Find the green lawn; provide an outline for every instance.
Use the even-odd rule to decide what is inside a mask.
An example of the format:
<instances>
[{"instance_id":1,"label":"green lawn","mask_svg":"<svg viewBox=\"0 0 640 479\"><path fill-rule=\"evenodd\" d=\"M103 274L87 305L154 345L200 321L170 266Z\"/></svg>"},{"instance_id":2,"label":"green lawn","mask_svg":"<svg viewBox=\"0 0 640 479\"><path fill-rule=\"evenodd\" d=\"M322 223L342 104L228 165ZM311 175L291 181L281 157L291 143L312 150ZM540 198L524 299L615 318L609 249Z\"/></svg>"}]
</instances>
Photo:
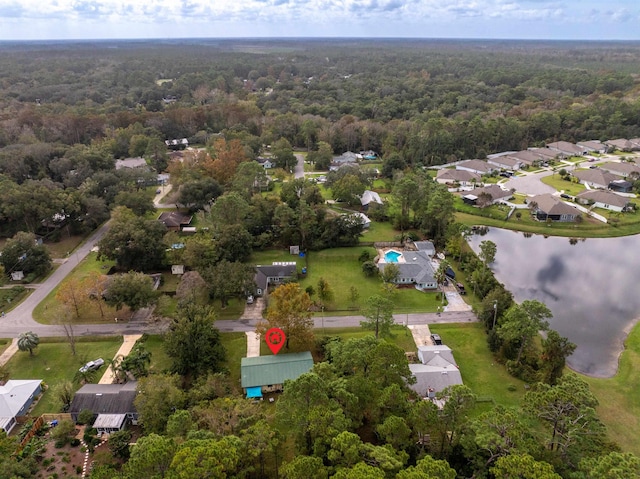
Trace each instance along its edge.
<instances>
[{"instance_id":1,"label":"green lawn","mask_svg":"<svg viewBox=\"0 0 640 479\"><path fill-rule=\"evenodd\" d=\"M445 344L451 348L462 375L463 382L481 399L492 399L495 403L508 407L518 407L525 392L524 383L508 374L505 367L495 361L488 347L482 324L476 323L462 324L436 324L430 325L431 332L439 334ZM508 390L511 385L516 386L514 391Z\"/></svg>"},{"instance_id":2,"label":"green lawn","mask_svg":"<svg viewBox=\"0 0 640 479\"><path fill-rule=\"evenodd\" d=\"M394 229L390 222L383 222L371 221L370 227L364 231L361 237L361 242L383 242L396 241L400 234L400 232Z\"/></svg>"},{"instance_id":3,"label":"green lawn","mask_svg":"<svg viewBox=\"0 0 640 479\"><path fill-rule=\"evenodd\" d=\"M49 342L41 341L40 345L35 349L33 357L27 352L18 351L10 360L6 366L11 379L42 379L49 388L45 393L33 412L34 416L42 414L60 412L56 408L56 400L51 391L54 386L61 381L66 380L72 381L78 368L90 360L99 358L112 359L122 343L122 337L98 338L92 341L80 339L76 346L76 355L72 356L69 344L64 339L59 342ZM106 369L102 367L98 372L95 381L97 382Z\"/></svg>"},{"instance_id":4,"label":"green lawn","mask_svg":"<svg viewBox=\"0 0 640 479\"><path fill-rule=\"evenodd\" d=\"M247 349L246 333L238 332L236 333L221 333L222 342L226 350L226 363L225 365L229 372L231 383L237 393L241 391L240 372L241 359L246 356Z\"/></svg>"},{"instance_id":5,"label":"green lawn","mask_svg":"<svg viewBox=\"0 0 640 479\"><path fill-rule=\"evenodd\" d=\"M2 354L8 347L11 344L12 340L8 338L0 338L0 354Z\"/></svg>"},{"instance_id":6,"label":"green lawn","mask_svg":"<svg viewBox=\"0 0 640 479\"><path fill-rule=\"evenodd\" d=\"M582 183L578 183L571 181L567 181L561 178L559 174L555 174L541 178L541 182L567 194L574 196L582 192L586 189Z\"/></svg>"},{"instance_id":7,"label":"green lawn","mask_svg":"<svg viewBox=\"0 0 640 479\"><path fill-rule=\"evenodd\" d=\"M150 373L161 373L169 370L171 366L171 359L166 353L164 347L164 339L162 335L148 335L143 344L145 349L151 353L151 361L149 369Z\"/></svg>"},{"instance_id":8,"label":"green lawn","mask_svg":"<svg viewBox=\"0 0 640 479\"><path fill-rule=\"evenodd\" d=\"M592 391L598 399L600 404L597 410L598 415L606 426L610 439L619 444L623 451L628 451L640 455L640 436L637 432L640 428L640 377L637 372L640 368L640 325L636 325L625 341L625 349L620 358L618 372L613 378L604 379L581 376L584 380L588 382Z\"/></svg>"}]
</instances>

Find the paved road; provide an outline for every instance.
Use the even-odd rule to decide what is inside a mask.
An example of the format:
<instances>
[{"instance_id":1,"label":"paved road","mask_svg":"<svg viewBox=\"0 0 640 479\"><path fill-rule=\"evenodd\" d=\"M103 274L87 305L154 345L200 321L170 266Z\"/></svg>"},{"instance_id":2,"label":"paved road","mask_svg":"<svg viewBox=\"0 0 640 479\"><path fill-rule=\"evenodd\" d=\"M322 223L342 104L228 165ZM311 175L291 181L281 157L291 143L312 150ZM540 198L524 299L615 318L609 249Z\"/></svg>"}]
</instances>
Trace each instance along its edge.
<instances>
[{"instance_id":1,"label":"paved road","mask_svg":"<svg viewBox=\"0 0 640 479\"><path fill-rule=\"evenodd\" d=\"M294 169L294 176L297 180L299 178L304 178L304 156L300 154L294 154L297 159L297 164Z\"/></svg>"},{"instance_id":2,"label":"paved road","mask_svg":"<svg viewBox=\"0 0 640 479\"><path fill-rule=\"evenodd\" d=\"M395 324L406 325L447 323L463 323L479 321L472 311L458 311L456 312L444 312L439 315L436 313L421 313L399 314L394 315ZM365 319L363 316L355 315L350 316L334 316L314 317L314 326L316 329L329 328L350 327L359 326L361 321ZM257 320L249 319L241 319L239 320L220 320L215 323L218 329L223 332L245 332L255 330Z\"/></svg>"}]
</instances>

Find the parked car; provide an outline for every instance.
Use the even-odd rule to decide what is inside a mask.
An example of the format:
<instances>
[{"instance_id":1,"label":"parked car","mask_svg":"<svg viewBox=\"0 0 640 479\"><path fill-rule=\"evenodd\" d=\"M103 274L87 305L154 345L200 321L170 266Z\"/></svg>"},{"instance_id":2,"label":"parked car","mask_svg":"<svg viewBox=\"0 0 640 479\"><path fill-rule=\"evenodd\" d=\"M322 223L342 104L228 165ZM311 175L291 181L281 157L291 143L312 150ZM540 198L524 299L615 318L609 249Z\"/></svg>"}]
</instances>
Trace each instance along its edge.
<instances>
[{"instance_id":1,"label":"parked car","mask_svg":"<svg viewBox=\"0 0 640 479\"><path fill-rule=\"evenodd\" d=\"M253 295L249 295L247 298L246 303L248 304L252 304L254 303L254 299Z\"/></svg>"},{"instance_id":2,"label":"parked car","mask_svg":"<svg viewBox=\"0 0 640 479\"><path fill-rule=\"evenodd\" d=\"M443 345L441 337L437 334L431 334L431 338L433 345Z\"/></svg>"},{"instance_id":3,"label":"parked car","mask_svg":"<svg viewBox=\"0 0 640 479\"><path fill-rule=\"evenodd\" d=\"M79 371L83 373L89 371L93 371L98 370L103 364L104 366L104 361L102 358L98 358L98 359L91 361L88 362L79 369Z\"/></svg>"},{"instance_id":4,"label":"parked car","mask_svg":"<svg viewBox=\"0 0 640 479\"><path fill-rule=\"evenodd\" d=\"M571 196L567 194L563 193L559 196L562 198L567 199L571 199Z\"/></svg>"},{"instance_id":5,"label":"parked car","mask_svg":"<svg viewBox=\"0 0 640 479\"><path fill-rule=\"evenodd\" d=\"M464 285L460 283L456 283L456 286L458 290L459 294L463 295L467 293L466 292Z\"/></svg>"}]
</instances>

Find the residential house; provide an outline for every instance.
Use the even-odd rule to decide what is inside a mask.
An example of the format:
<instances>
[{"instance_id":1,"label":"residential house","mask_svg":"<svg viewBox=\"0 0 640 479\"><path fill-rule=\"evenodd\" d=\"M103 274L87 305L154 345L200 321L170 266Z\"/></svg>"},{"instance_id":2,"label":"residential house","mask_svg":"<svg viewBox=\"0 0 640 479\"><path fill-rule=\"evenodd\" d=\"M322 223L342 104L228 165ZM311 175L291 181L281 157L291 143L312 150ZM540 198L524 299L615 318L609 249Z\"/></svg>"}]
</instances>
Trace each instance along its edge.
<instances>
[{"instance_id":1,"label":"residential house","mask_svg":"<svg viewBox=\"0 0 640 479\"><path fill-rule=\"evenodd\" d=\"M241 386L248 398L258 398L262 397L264 393L282 391L286 380L295 380L303 374L309 372L313 367L314 362L311 354L308 350L306 352L250 357L245 357L241 359Z\"/></svg>"},{"instance_id":2,"label":"residential house","mask_svg":"<svg viewBox=\"0 0 640 479\"><path fill-rule=\"evenodd\" d=\"M632 177L640 177L640 167L634 163L622 162L605 162L607 163L599 164L600 168L616 175L622 176L623 178Z\"/></svg>"},{"instance_id":3,"label":"residential house","mask_svg":"<svg viewBox=\"0 0 640 479\"><path fill-rule=\"evenodd\" d=\"M368 216L361 212L355 212L350 215L350 216L354 216L357 220L361 222L363 226L363 230L369 228L371 224L371 220Z\"/></svg>"},{"instance_id":4,"label":"residential house","mask_svg":"<svg viewBox=\"0 0 640 479\"><path fill-rule=\"evenodd\" d=\"M181 231L184 227L188 227L191 223L192 219L192 216L181 212L175 211L177 212L164 212L159 215L158 220L165 225L168 230L173 231Z\"/></svg>"},{"instance_id":5,"label":"residential house","mask_svg":"<svg viewBox=\"0 0 640 479\"><path fill-rule=\"evenodd\" d=\"M462 197L465 203L473 205L477 205L482 195L488 195L489 200L481 206L486 206L497 203L501 201L513 198L513 193L509 190L504 190L498 185L493 184L488 186L473 189L467 194Z\"/></svg>"},{"instance_id":6,"label":"residential house","mask_svg":"<svg viewBox=\"0 0 640 479\"><path fill-rule=\"evenodd\" d=\"M421 251L425 252L428 256L432 257L435 256L436 252L435 246L434 246L433 242L429 241L414 241L413 244L417 251Z\"/></svg>"},{"instance_id":7,"label":"residential house","mask_svg":"<svg viewBox=\"0 0 640 479\"><path fill-rule=\"evenodd\" d=\"M619 193L631 193L633 190L633 183L622 179L618 179L613 181L609 183L608 188L610 190Z\"/></svg>"},{"instance_id":8,"label":"residential house","mask_svg":"<svg viewBox=\"0 0 640 479\"><path fill-rule=\"evenodd\" d=\"M358 154L348 151L339 156L335 156L332 160L332 164L339 164L356 163L358 158Z\"/></svg>"},{"instance_id":9,"label":"residential house","mask_svg":"<svg viewBox=\"0 0 640 479\"><path fill-rule=\"evenodd\" d=\"M395 263L388 263L384 258L379 259L377 266L381 274L388 264L394 264L397 266L399 273L394 283L400 285L414 285L416 289L423 290L432 290L437 288L437 282L435 278L435 270L431 261L431 255L425 250L421 251L404 251Z\"/></svg>"},{"instance_id":10,"label":"residential house","mask_svg":"<svg viewBox=\"0 0 640 479\"><path fill-rule=\"evenodd\" d=\"M523 165L522 160L509 156L497 156L499 157L490 158L486 161L490 164L498 167L505 170L516 171L520 169Z\"/></svg>"},{"instance_id":11,"label":"residential house","mask_svg":"<svg viewBox=\"0 0 640 479\"><path fill-rule=\"evenodd\" d=\"M182 139L177 139L165 140L165 144L169 149L176 150L181 150L186 149L189 145L187 138L180 138Z\"/></svg>"},{"instance_id":12,"label":"residential house","mask_svg":"<svg viewBox=\"0 0 640 479\"><path fill-rule=\"evenodd\" d=\"M378 193L370 190L365 190L360 198L363 209L367 210L371 203L376 203L382 205L383 201Z\"/></svg>"},{"instance_id":13,"label":"residential house","mask_svg":"<svg viewBox=\"0 0 640 479\"><path fill-rule=\"evenodd\" d=\"M545 162L555 160L562 154L552 149L546 148L529 148L528 150L537 155L541 158L542 162Z\"/></svg>"},{"instance_id":14,"label":"residential house","mask_svg":"<svg viewBox=\"0 0 640 479\"><path fill-rule=\"evenodd\" d=\"M268 287L273 284L279 285L297 278L297 267L296 262L275 262L271 265L257 265L255 268L256 272L254 276L254 281L256 285L256 294L260 296L268 292Z\"/></svg>"},{"instance_id":15,"label":"residential house","mask_svg":"<svg viewBox=\"0 0 640 479\"><path fill-rule=\"evenodd\" d=\"M572 143L564 141L559 141L557 142L553 142L546 145L547 148L555 152L557 152L566 157L577 156L583 156L589 152L589 150Z\"/></svg>"},{"instance_id":16,"label":"residential house","mask_svg":"<svg viewBox=\"0 0 640 479\"><path fill-rule=\"evenodd\" d=\"M629 198L617 194L610 191L598 190L592 190L579 193L576 198L579 203L593 205L593 206L618 212L627 211L631 206Z\"/></svg>"},{"instance_id":17,"label":"residential house","mask_svg":"<svg viewBox=\"0 0 640 479\"><path fill-rule=\"evenodd\" d=\"M630 152L636 150L640 148L630 141L621 137L620 139L614 139L603 142L613 150L618 150L624 152Z\"/></svg>"},{"instance_id":18,"label":"residential house","mask_svg":"<svg viewBox=\"0 0 640 479\"><path fill-rule=\"evenodd\" d=\"M530 150L523 150L507 155L511 158L513 158L518 161L523 165L529 166L533 166L541 163L545 161L545 158L539 154L534 152Z\"/></svg>"},{"instance_id":19,"label":"residential house","mask_svg":"<svg viewBox=\"0 0 640 479\"><path fill-rule=\"evenodd\" d=\"M409 368L417 382L408 386L422 397L433 399L436 393L440 392L450 386L459 385L463 384L461 374L451 349L445 345L438 345L434 346L418 346L418 357L421 363L415 364L409 364Z\"/></svg>"},{"instance_id":20,"label":"residential house","mask_svg":"<svg viewBox=\"0 0 640 479\"><path fill-rule=\"evenodd\" d=\"M42 379L35 380L8 380L4 385L0 386L0 429L9 434L15 426L17 422L17 418L26 415L33 402L42 392Z\"/></svg>"},{"instance_id":21,"label":"residential house","mask_svg":"<svg viewBox=\"0 0 640 479\"><path fill-rule=\"evenodd\" d=\"M550 194L541 194L533 197L529 199L529 204L535 203L534 216L540 221L546 221L546 220L562 222L573 222L580 213L577 209L569 205L562 201L557 197Z\"/></svg>"},{"instance_id":22,"label":"residential house","mask_svg":"<svg viewBox=\"0 0 640 479\"><path fill-rule=\"evenodd\" d=\"M491 166L487 161L476 159L472 159L461 162L456 165L457 170L467 171L479 174L479 175L490 174L498 168Z\"/></svg>"},{"instance_id":23,"label":"residential house","mask_svg":"<svg viewBox=\"0 0 640 479\"><path fill-rule=\"evenodd\" d=\"M606 189L611 182L620 178L620 177L599 168L592 168L594 169L579 170L575 170L570 173L583 184L591 188Z\"/></svg>"},{"instance_id":24,"label":"residential house","mask_svg":"<svg viewBox=\"0 0 640 479\"><path fill-rule=\"evenodd\" d=\"M141 157L137 157L133 158L119 159L115 161L115 169L118 170L126 168L132 169L141 168L145 168L148 166L146 160Z\"/></svg>"},{"instance_id":25,"label":"residential house","mask_svg":"<svg viewBox=\"0 0 640 479\"><path fill-rule=\"evenodd\" d=\"M69 412L76 422L81 411L90 410L96 418L93 425L99 434L115 432L121 430L129 424L138 425L138 413L134 404L137 393L137 381L131 381L124 384L86 384L77 391L72 401Z\"/></svg>"},{"instance_id":26,"label":"residential house","mask_svg":"<svg viewBox=\"0 0 640 479\"><path fill-rule=\"evenodd\" d=\"M602 154L607 153L608 149L607 145L606 145L598 140L591 140L589 141L582 141L577 143L577 147L578 146L584 149L590 153L595 153Z\"/></svg>"},{"instance_id":27,"label":"residential house","mask_svg":"<svg viewBox=\"0 0 640 479\"><path fill-rule=\"evenodd\" d=\"M276 165L271 159L262 157L259 157L255 159L265 170L274 168Z\"/></svg>"},{"instance_id":28,"label":"residential house","mask_svg":"<svg viewBox=\"0 0 640 479\"><path fill-rule=\"evenodd\" d=\"M481 175L477 173L466 170L449 169L446 168L437 170L436 181L441 184L457 184L461 186L473 186L481 183Z\"/></svg>"}]
</instances>

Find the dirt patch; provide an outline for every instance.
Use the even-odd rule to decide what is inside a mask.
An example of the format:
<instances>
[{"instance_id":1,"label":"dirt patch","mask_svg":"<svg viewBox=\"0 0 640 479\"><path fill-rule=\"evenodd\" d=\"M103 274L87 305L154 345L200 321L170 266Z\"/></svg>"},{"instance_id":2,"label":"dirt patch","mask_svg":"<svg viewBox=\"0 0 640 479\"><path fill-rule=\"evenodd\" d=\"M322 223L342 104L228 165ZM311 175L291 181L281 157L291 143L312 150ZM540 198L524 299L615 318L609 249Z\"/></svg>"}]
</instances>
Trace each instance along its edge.
<instances>
[{"instance_id":1,"label":"dirt patch","mask_svg":"<svg viewBox=\"0 0 640 479\"><path fill-rule=\"evenodd\" d=\"M45 447L40 462L41 468L35 478L48 478L52 477L65 478L77 478L81 477L85 454L82 451L80 445L72 446L68 444L61 448L56 448L54 440L50 436L48 432L44 437L46 441Z\"/></svg>"}]
</instances>

